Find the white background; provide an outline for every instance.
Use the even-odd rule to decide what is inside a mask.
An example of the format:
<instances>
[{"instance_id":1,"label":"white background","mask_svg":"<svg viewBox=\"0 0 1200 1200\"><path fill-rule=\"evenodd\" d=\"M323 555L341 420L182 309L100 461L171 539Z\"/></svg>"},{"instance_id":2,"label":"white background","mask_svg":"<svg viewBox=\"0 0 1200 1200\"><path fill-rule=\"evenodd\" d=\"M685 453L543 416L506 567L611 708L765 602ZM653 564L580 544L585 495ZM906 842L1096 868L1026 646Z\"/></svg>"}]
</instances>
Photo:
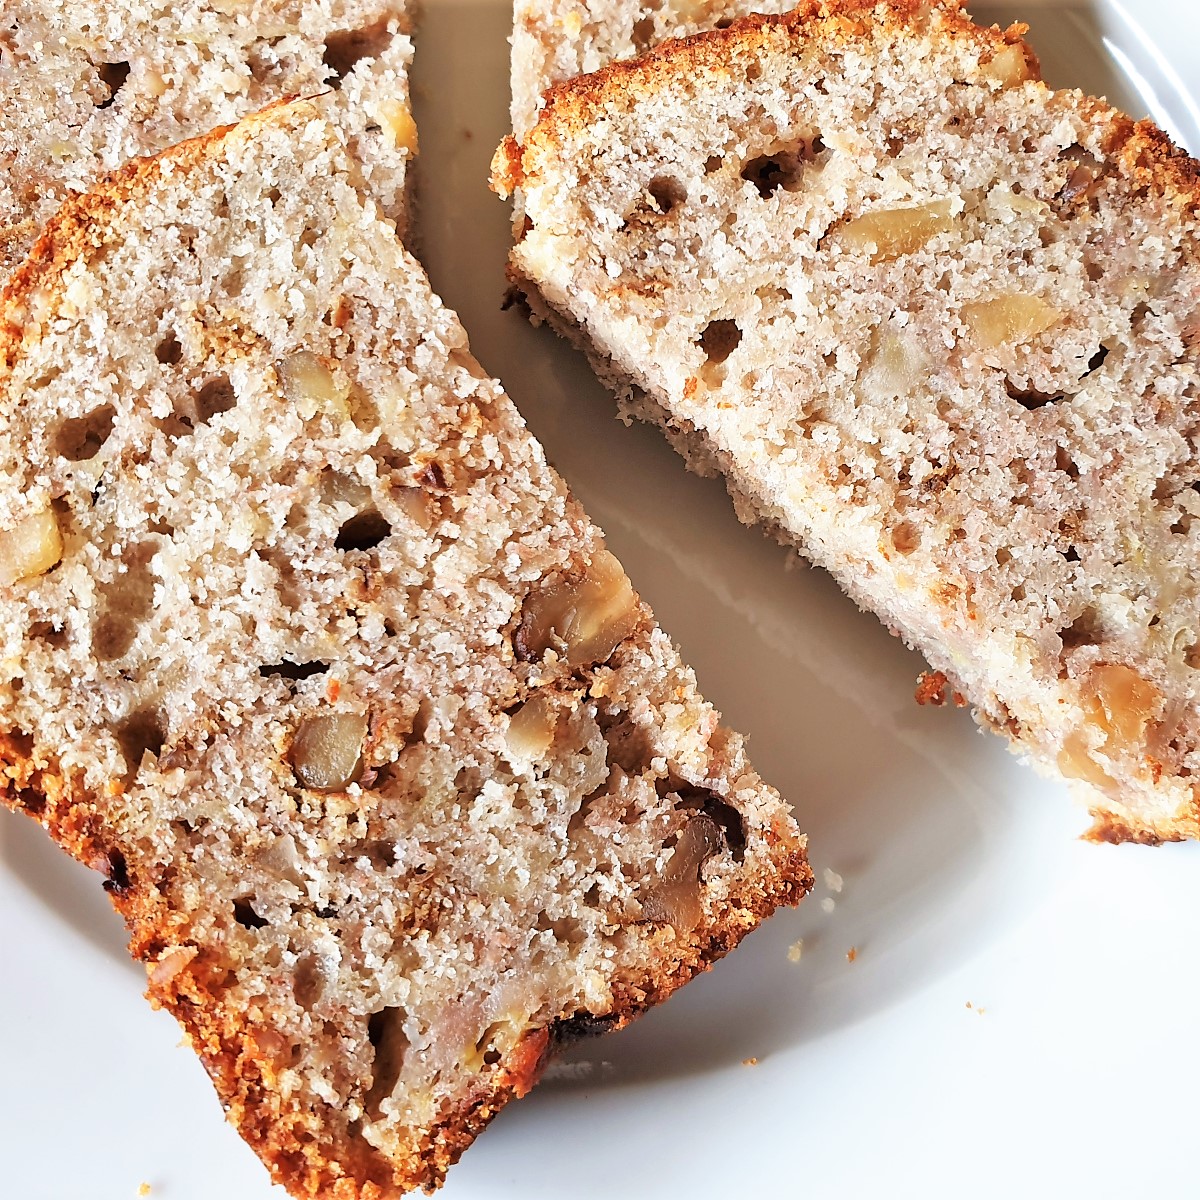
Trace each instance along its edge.
<instances>
[{"instance_id":1,"label":"white background","mask_svg":"<svg viewBox=\"0 0 1200 1200\"><path fill-rule=\"evenodd\" d=\"M489 156L506 129L508 7L499 0L426 0L415 79L422 145L418 234L435 286L462 315L479 359L506 382L511 394L731 724L748 732L757 768L792 800L809 837L819 886L799 912L779 915L715 970L626 1032L587 1045L528 1098L508 1109L451 1173L445 1200L790 1197L1194 1197L1200 995L1200 846L1096 848L1076 840L1087 822L1062 789L1039 780L961 713L917 708L911 697L921 662L842 597L833 584L735 520L720 484L691 477L652 429L626 429L578 356L513 312L500 312L508 212L485 188ZM170 1019L143 1002L144 972L124 957L124 934L92 874L66 860L29 820L0 812L0 1196L33 1200L132 1200L144 1180L157 1200L283 1200L223 1118L209 1083ZM1140 115L1151 111L1194 150L1200 145L1200 115L1181 81L1200 81L1200 10L1186 0L1142 2L1134 25L1116 3L1072 4L975 4L979 20L1027 19L1048 81L1098 91ZM836 896L820 880L827 866L845 878ZM791 963L786 949L802 937L804 956Z\"/></svg>"}]
</instances>

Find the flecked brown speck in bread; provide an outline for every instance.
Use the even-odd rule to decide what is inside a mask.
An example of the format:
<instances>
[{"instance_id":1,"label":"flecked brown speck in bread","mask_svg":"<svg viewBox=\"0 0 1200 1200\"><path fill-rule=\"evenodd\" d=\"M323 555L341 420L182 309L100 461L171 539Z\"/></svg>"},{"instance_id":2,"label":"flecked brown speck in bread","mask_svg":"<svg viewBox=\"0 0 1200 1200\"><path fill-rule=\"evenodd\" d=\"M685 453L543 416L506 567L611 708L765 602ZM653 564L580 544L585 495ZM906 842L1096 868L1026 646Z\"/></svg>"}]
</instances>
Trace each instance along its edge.
<instances>
[{"instance_id":1,"label":"flecked brown speck in bread","mask_svg":"<svg viewBox=\"0 0 1200 1200\"><path fill-rule=\"evenodd\" d=\"M298 5L288 0L189 0L168 6L141 0L8 0L0 16L0 282L24 258L43 225L64 200L133 157L153 153L186 138L199 135L282 98L337 89L329 116L342 128L385 214L404 226L406 170L417 145L408 103L407 70L412 51L406 0L319 0Z\"/></svg>"},{"instance_id":2,"label":"flecked brown speck in bread","mask_svg":"<svg viewBox=\"0 0 1200 1200\"><path fill-rule=\"evenodd\" d=\"M954 4L813 3L785 18L751 18L558 86L523 144L509 139L495 160L499 190L522 189L526 212L511 271L536 308L585 342L632 412L658 423L698 468L723 472L743 518L766 523L835 574L848 592L919 649L1022 754L1076 782L1094 817L1093 838L1152 842L1200 834L1199 434L1200 265L1197 254L1197 167L1160 132L1082 94L1047 89L1019 32L975 28Z\"/></svg>"},{"instance_id":3,"label":"flecked brown speck in bread","mask_svg":"<svg viewBox=\"0 0 1200 1200\"><path fill-rule=\"evenodd\" d=\"M379 214L322 101L286 104L127 168L62 208L0 299L0 769L4 802L31 815L76 857L100 870L149 974L150 998L180 1019L239 1131L295 1196L378 1199L434 1185L500 1106L530 1088L546 1058L563 1039L627 1022L723 954L778 904L796 902L811 883L802 839L778 796L759 779L587 518L549 467L508 398L471 358L465 335Z\"/></svg>"}]
</instances>

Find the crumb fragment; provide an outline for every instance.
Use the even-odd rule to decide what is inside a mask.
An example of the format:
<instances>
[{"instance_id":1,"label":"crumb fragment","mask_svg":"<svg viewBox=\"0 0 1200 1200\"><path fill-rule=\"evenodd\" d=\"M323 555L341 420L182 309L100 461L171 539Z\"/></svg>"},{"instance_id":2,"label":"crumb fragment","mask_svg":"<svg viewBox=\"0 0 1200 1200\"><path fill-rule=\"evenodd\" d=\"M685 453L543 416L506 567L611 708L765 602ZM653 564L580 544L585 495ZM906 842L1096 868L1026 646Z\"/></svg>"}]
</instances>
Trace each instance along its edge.
<instances>
[{"instance_id":1,"label":"crumb fragment","mask_svg":"<svg viewBox=\"0 0 1200 1200\"><path fill-rule=\"evenodd\" d=\"M804 939L797 939L797 940L788 947L787 956L789 961L793 963L798 963L801 959L804 948Z\"/></svg>"},{"instance_id":2,"label":"crumb fragment","mask_svg":"<svg viewBox=\"0 0 1200 1200\"><path fill-rule=\"evenodd\" d=\"M846 959L848 963L854 963L858 956L858 951L856 947L852 946L846 953Z\"/></svg>"},{"instance_id":3,"label":"crumb fragment","mask_svg":"<svg viewBox=\"0 0 1200 1200\"><path fill-rule=\"evenodd\" d=\"M829 868L823 869L823 880L825 885L828 890L834 893L841 893L844 883L843 877L838 873Z\"/></svg>"},{"instance_id":4,"label":"crumb fragment","mask_svg":"<svg viewBox=\"0 0 1200 1200\"><path fill-rule=\"evenodd\" d=\"M821 900L820 905L823 912L830 914L834 911L836 904L835 900L831 897L826 897Z\"/></svg>"},{"instance_id":5,"label":"crumb fragment","mask_svg":"<svg viewBox=\"0 0 1200 1200\"><path fill-rule=\"evenodd\" d=\"M759 1061L757 1057L749 1057L743 1060L743 1066L757 1066Z\"/></svg>"},{"instance_id":6,"label":"crumb fragment","mask_svg":"<svg viewBox=\"0 0 1200 1200\"><path fill-rule=\"evenodd\" d=\"M148 1182L142 1182L138 1188L137 1195L142 1198L150 1196L152 1191L151 1186Z\"/></svg>"},{"instance_id":7,"label":"crumb fragment","mask_svg":"<svg viewBox=\"0 0 1200 1200\"><path fill-rule=\"evenodd\" d=\"M986 1013L986 1008L982 1006L976 1006L970 1001L966 1001L966 1008L973 1011L982 1016Z\"/></svg>"},{"instance_id":8,"label":"crumb fragment","mask_svg":"<svg viewBox=\"0 0 1200 1200\"><path fill-rule=\"evenodd\" d=\"M918 676L917 685L914 698L919 706L931 705L937 707L944 706L947 698L948 680L945 674L939 670L931 672L923 672Z\"/></svg>"}]
</instances>

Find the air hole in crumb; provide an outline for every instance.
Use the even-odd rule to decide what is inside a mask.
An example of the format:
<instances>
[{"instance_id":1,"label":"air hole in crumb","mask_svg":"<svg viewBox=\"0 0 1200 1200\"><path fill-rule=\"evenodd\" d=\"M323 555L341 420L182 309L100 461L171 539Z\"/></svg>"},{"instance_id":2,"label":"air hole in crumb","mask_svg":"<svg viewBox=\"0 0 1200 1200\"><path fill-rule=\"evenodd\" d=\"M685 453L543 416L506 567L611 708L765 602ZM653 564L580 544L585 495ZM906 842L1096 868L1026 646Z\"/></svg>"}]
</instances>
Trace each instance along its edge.
<instances>
[{"instance_id":1,"label":"air hole in crumb","mask_svg":"<svg viewBox=\"0 0 1200 1200\"><path fill-rule=\"evenodd\" d=\"M1063 558L1068 562L1077 564L1080 560L1080 556L1076 547L1071 544L1063 553Z\"/></svg>"},{"instance_id":2,"label":"air hole in crumb","mask_svg":"<svg viewBox=\"0 0 1200 1200\"><path fill-rule=\"evenodd\" d=\"M180 363L182 356L182 347L174 331L169 331L160 341L155 349L155 356L158 362L167 365L174 365Z\"/></svg>"},{"instance_id":3,"label":"air hole in crumb","mask_svg":"<svg viewBox=\"0 0 1200 1200\"><path fill-rule=\"evenodd\" d=\"M687 192L685 186L678 180L669 176L660 175L653 177L648 186L648 191L662 214L666 215L687 199Z\"/></svg>"},{"instance_id":4,"label":"air hole in crumb","mask_svg":"<svg viewBox=\"0 0 1200 1200\"><path fill-rule=\"evenodd\" d=\"M1099 369L1104 363L1109 353L1108 347L1101 345L1097 351L1089 360L1085 374L1089 374Z\"/></svg>"},{"instance_id":5,"label":"air hole in crumb","mask_svg":"<svg viewBox=\"0 0 1200 1200\"><path fill-rule=\"evenodd\" d=\"M1186 648L1184 655L1184 661L1186 666L1193 669L1200 669L1200 643L1195 643Z\"/></svg>"},{"instance_id":6,"label":"air hole in crumb","mask_svg":"<svg viewBox=\"0 0 1200 1200\"><path fill-rule=\"evenodd\" d=\"M157 422L158 427L170 440L178 440L194 432L194 423L185 413L173 412L169 417Z\"/></svg>"},{"instance_id":7,"label":"air hole in crumb","mask_svg":"<svg viewBox=\"0 0 1200 1200\"><path fill-rule=\"evenodd\" d=\"M653 15L642 18L634 23L631 32L631 39L636 51L640 54L645 52L653 44L655 35L655 21Z\"/></svg>"},{"instance_id":8,"label":"air hole in crumb","mask_svg":"<svg viewBox=\"0 0 1200 1200\"><path fill-rule=\"evenodd\" d=\"M715 28L721 30L728 29L733 23L733 18L722 18L715 23Z\"/></svg>"},{"instance_id":9,"label":"air hole in crumb","mask_svg":"<svg viewBox=\"0 0 1200 1200\"><path fill-rule=\"evenodd\" d=\"M1095 609L1088 608L1071 625L1061 630L1059 635L1065 650L1070 650L1085 646L1098 644L1101 639L1099 616Z\"/></svg>"},{"instance_id":10,"label":"air hole in crumb","mask_svg":"<svg viewBox=\"0 0 1200 1200\"><path fill-rule=\"evenodd\" d=\"M1042 392L1034 388L1020 389L1011 379L1006 377L1005 384L1005 391L1010 398L1015 400L1023 407L1028 410L1033 411L1050 403L1060 401L1065 397L1061 394L1050 394Z\"/></svg>"},{"instance_id":11,"label":"air hole in crumb","mask_svg":"<svg viewBox=\"0 0 1200 1200\"><path fill-rule=\"evenodd\" d=\"M387 1007L370 1015L367 1026L368 1041L374 1049L371 1086L365 1098L365 1108L370 1115L378 1116L380 1104L393 1093L401 1075L409 1043L403 1027L406 1016L405 1009L397 1007Z\"/></svg>"},{"instance_id":12,"label":"air hole in crumb","mask_svg":"<svg viewBox=\"0 0 1200 1200\"><path fill-rule=\"evenodd\" d=\"M102 885L105 892L120 894L128 890L131 883L126 857L118 848L108 851L105 869L107 877Z\"/></svg>"},{"instance_id":13,"label":"air hole in crumb","mask_svg":"<svg viewBox=\"0 0 1200 1200\"><path fill-rule=\"evenodd\" d=\"M106 612L95 621L92 632L92 651L100 661L112 661L124 657L133 645L137 632L134 624L120 615Z\"/></svg>"},{"instance_id":14,"label":"air hole in crumb","mask_svg":"<svg viewBox=\"0 0 1200 1200\"><path fill-rule=\"evenodd\" d=\"M908 555L914 552L920 545L920 534L915 523L905 521L896 526L891 532L891 540L896 551L903 555Z\"/></svg>"},{"instance_id":15,"label":"air hole in crumb","mask_svg":"<svg viewBox=\"0 0 1200 1200\"><path fill-rule=\"evenodd\" d=\"M705 173L710 175L720 170L724 160L721 155L711 155L705 160L704 169Z\"/></svg>"},{"instance_id":16,"label":"air hole in crumb","mask_svg":"<svg viewBox=\"0 0 1200 1200\"><path fill-rule=\"evenodd\" d=\"M1088 279L1092 282L1099 282L1105 276L1105 268L1102 264L1093 260L1088 260L1085 265L1085 268Z\"/></svg>"},{"instance_id":17,"label":"air hole in crumb","mask_svg":"<svg viewBox=\"0 0 1200 1200\"><path fill-rule=\"evenodd\" d=\"M195 410L197 423L204 424L216 416L233 408L236 403L236 397L231 383L227 376L219 375L205 382L195 395Z\"/></svg>"},{"instance_id":18,"label":"air hole in crumb","mask_svg":"<svg viewBox=\"0 0 1200 1200\"><path fill-rule=\"evenodd\" d=\"M97 109L105 109L113 104L118 93L126 81L130 73L130 63L125 62L102 63L96 65L101 81L110 89L108 98L96 105Z\"/></svg>"},{"instance_id":19,"label":"air hole in crumb","mask_svg":"<svg viewBox=\"0 0 1200 1200\"><path fill-rule=\"evenodd\" d=\"M326 979L320 959L311 952L299 958L294 969L293 982L293 991L297 1004L306 1009L311 1009L321 998L326 988Z\"/></svg>"},{"instance_id":20,"label":"air hole in crumb","mask_svg":"<svg viewBox=\"0 0 1200 1200\"><path fill-rule=\"evenodd\" d=\"M103 405L82 417L69 419L63 422L55 439L55 449L60 456L74 462L90 460L96 455L112 433L116 414L113 405Z\"/></svg>"},{"instance_id":21,"label":"air hole in crumb","mask_svg":"<svg viewBox=\"0 0 1200 1200\"><path fill-rule=\"evenodd\" d=\"M301 234L299 238L299 243L304 246L310 248L316 245L319 238L319 233L314 229L308 226Z\"/></svg>"},{"instance_id":22,"label":"air hole in crumb","mask_svg":"<svg viewBox=\"0 0 1200 1200\"><path fill-rule=\"evenodd\" d=\"M1027 593L1024 584L1018 584L1012 589L1011 598L1015 601L1019 602L1025 600Z\"/></svg>"},{"instance_id":23,"label":"air hole in crumb","mask_svg":"<svg viewBox=\"0 0 1200 1200\"><path fill-rule=\"evenodd\" d=\"M1072 479L1078 479L1080 475L1079 469L1067 450L1061 445L1056 445L1055 460L1057 469L1067 475Z\"/></svg>"},{"instance_id":24,"label":"air hole in crumb","mask_svg":"<svg viewBox=\"0 0 1200 1200\"><path fill-rule=\"evenodd\" d=\"M328 671L328 663L316 661L303 663L295 663L286 660L276 664L259 666L259 675L265 677L274 675L291 680L302 680Z\"/></svg>"},{"instance_id":25,"label":"air hole in crumb","mask_svg":"<svg viewBox=\"0 0 1200 1200\"><path fill-rule=\"evenodd\" d=\"M48 621L39 621L32 624L29 630L29 637L34 640L42 641L53 648L62 649L68 645L69 638L66 626L58 626Z\"/></svg>"},{"instance_id":26,"label":"air hole in crumb","mask_svg":"<svg viewBox=\"0 0 1200 1200\"><path fill-rule=\"evenodd\" d=\"M697 343L703 349L709 363L718 364L724 363L738 346L742 338L742 333L735 320L728 319L710 321L701 334Z\"/></svg>"},{"instance_id":27,"label":"air hole in crumb","mask_svg":"<svg viewBox=\"0 0 1200 1200\"><path fill-rule=\"evenodd\" d=\"M131 778L138 773L147 754L158 757L161 753L166 737L162 714L157 709L147 708L136 711L122 721L116 729L116 738L127 768L127 778Z\"/></svg>"},{"instance_id":28,"label":"air hole in crumb","mask_svg":"<svg viewBox=\"0 0 1200 1200\"><path fill-rule=\"evenodd\" d=\"M258 915L247 897L234 900L233 909L235 918L239 924L248 929L260 929L268 924L266 919Z\"/></svg>"},{"instance_id":29,"label":"air hole in crumb","mask_svg":"<svg viewBox=\"0 0 1200 1200\"><path fill-rule=\"evenodd\" d=\"M367 57L378 57L387 47L392 39L385 22L379 22L358 30L332 32L326 39L322 62L333 72L327 84L335 90L339 88L344 77L349 74L360 60Z\"/></svg>"},{"instance_id":30,"label":"air hole in crumb","mask_svg":"<svg viewBox=\"0 0 1200 1200\"><path fill-rule=\"evenodd\" d=\"M377 509L369 509L352 517L341 526L335 542L336 548L340 550L367 550L375 547L391 534L391 526Z\"/></svg>"},{"instance_id":31,"label":"air hole in crumb","mask_svg":"<svg viewBox=\"0 0 1200 1200\"><path fill-rule=\"evenodd\" d=\"M744 822L741 813L716 793L708 789L686 786L678 788L675 809L683 811L693 810L703 812L720 826L725 838L726 844L735 861L743 862L747 841Z\"/></svg>"},{"instance_id":32,"label":"air hole in crumb","mask_svg":"<svg viewBox=\"0 0 1200 1200\"><path fill-rule=\"evenodd\" d=\"M745 162L740 172L741 178L753 184L762 199L768 198L781 188L789 192L796 191L800 187L805 163L810 161L823 151L825 145L817 135L812 139L801 141L796 147L756 157Z\"/></svg>"}]
</instances>

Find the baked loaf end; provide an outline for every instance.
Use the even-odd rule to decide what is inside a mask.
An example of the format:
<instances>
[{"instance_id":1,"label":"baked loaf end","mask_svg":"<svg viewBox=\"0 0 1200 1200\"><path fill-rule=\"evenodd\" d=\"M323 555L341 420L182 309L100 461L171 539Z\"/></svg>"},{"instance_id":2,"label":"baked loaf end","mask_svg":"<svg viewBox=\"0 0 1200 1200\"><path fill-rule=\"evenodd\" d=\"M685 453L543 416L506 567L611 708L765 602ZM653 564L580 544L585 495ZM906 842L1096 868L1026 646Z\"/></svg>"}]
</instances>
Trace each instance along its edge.
<instances>
[{"instance_id":1,"label":"baked loaf end","mask_svg":"<svg viewBox=\"0 0 1200 1200\"><path fill-rule=\"evenodd\" d=\"M366 196L360 172L318 102L292 102L123 170L62 208L0 300L0 775L5 803L30 813L75 856L101 870L149 974L150 997L180 1019L238 1129L295 1196L379 1198L433 1185L501 1105L531 1087L544 1060L564 1038L624 1024L724 953L778 904L796 902L810 884L802 836L719 719L504 394L470 357L466 337Z\"/></svg>"},{"instance_id":2,"label":"baked loaf end","mask_svg":"<svg viewBox=\"0 0 1200 1200\"><path fill-rule=\"evenodd\" d=\"M386 214L403 228L405 217L405 175L417 143L408 105L407 71L412 51L406 0L315 0L300 5L284 0L231 4L226 0L188 0L167 6L139 0L10 0L4 5L0 75L0 163L0 282L24 259L43 225L64 200L133 157L157 152L183 139L199 135L284 97L338 90L328 115L341 127Z\"/></svg>"},{"instance_id":3,"label":"baked loaf end","mask_svg":"<svg viewBox=\"0 0 1200 1200\"><path fill-rule=\"evenodd\" d=\"M723 471L743 517L767 523L833 572L848 592L919 648L992 726L1044 769L1076 780L1095 817L1092 838L1151 842L1197 836L1200 699L1200 433L1200 264L1197 257L1197 167L1159 132L1077 92L1053 92L1040 82L1019 31L979 30L954 5L893 2L812 7L781 19L753 18L560 86L523 146L510 138L497 154L495 187L524 192L525 226L512 256L512 275L538 308L589 341L595 362L619 383L629 410L660 424L697 467Z\"/></svg>"}]
</instances>

